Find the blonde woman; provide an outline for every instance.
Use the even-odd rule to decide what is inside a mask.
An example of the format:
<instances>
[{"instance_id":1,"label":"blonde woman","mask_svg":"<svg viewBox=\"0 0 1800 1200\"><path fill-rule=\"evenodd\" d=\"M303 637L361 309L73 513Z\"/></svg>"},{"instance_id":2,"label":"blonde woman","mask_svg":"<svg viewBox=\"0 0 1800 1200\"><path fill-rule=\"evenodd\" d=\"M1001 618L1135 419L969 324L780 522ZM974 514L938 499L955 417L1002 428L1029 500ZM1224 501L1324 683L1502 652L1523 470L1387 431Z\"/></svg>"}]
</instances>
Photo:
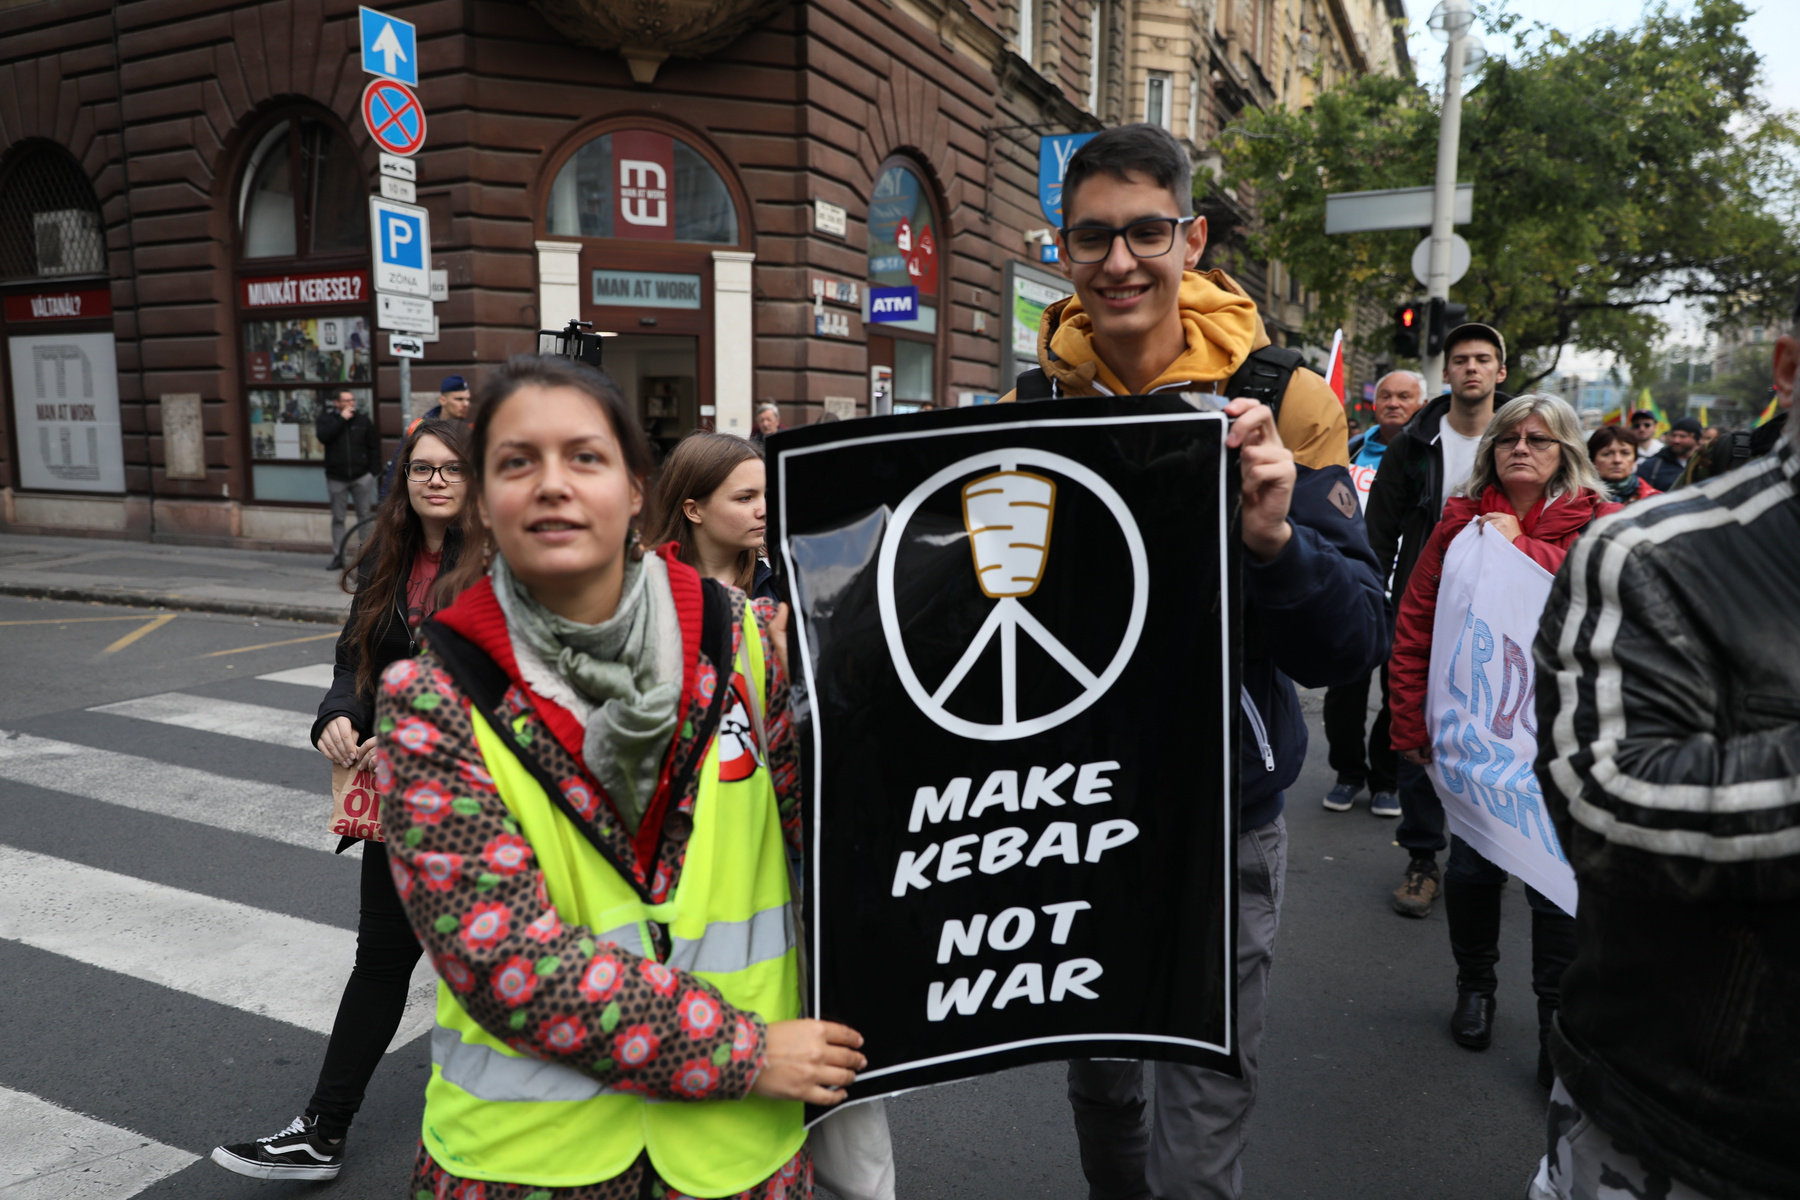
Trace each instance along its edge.
<instances>
[{"instance_id":1,"label":"blonde woman","mask_svg":"<svg viewBox=\"0 0 1800 1200\"><path fill-rule=\"evenodd\" d=\"M1424 710L1436 607L1446 547L1472 521L1483 522L1553 574L1560 568L1574 540L1598 517L1622 507L1609 499L1589 457L1575 412L1563 400L1549 395L1531 394L1512 399L1496 412L1478 445L1470 478L1445 504L1444 514L1420 556L1400 605L1389 669L1392 744L1407 760L1422 766L1431 760ZM1457 998L1450 1024L1452 1039L1467 1049L1483 1050L1492 1042L1502 891L1507 873L1453 836L1443 893L1452 951L1457 963ZM1574 953L1574 920L1528 886L1533 925L1533 987L1537 996L1540 1036L1538 1080L1546 1089L1552 1082L1545 1038L1560 1000L1560 979Z\"/></svg>"}]
</instances>

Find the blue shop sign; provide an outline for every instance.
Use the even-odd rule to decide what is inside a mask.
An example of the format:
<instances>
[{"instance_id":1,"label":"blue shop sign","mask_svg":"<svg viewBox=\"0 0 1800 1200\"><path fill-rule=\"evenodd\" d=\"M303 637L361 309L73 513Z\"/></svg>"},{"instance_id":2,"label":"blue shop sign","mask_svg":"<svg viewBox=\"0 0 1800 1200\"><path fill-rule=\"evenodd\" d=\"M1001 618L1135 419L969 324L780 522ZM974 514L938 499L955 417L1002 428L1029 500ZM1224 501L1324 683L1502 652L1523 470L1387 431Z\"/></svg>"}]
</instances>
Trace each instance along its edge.
<instances>
[{"instance_id":1,"label":"blue shop sign","mask_svg":"<svg viewBox=\"0 0 1800 1200\"><path fill-rule=\"evenodd\" d=\"M870 323L884 323L914 321L919 317L919 292L916 286L898 287L872 287L868 288Z\"/></svg>"},{"instance_id":2,"label":"blue shop sign","mask_svg":"<svg viewBox=\"0 0 1800 1200\"><path fill-rule=\"evenodd\" d=\"M1076 150L1098 134L1093 132L1047 136L1040 139L1040 158L1038 184L1041 210L1054 227L1062 228L1062 189L1069 162Z\"/></svg>"}]
</instances>

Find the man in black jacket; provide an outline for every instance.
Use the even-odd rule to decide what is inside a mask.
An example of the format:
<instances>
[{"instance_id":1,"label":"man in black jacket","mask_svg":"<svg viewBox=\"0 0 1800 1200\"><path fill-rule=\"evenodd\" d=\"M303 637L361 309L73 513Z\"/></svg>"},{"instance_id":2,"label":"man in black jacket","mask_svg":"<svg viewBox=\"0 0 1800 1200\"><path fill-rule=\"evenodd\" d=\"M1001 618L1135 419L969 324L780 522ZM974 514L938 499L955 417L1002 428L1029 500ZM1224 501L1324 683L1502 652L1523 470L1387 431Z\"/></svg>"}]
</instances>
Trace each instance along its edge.
<instances>
[{"instance_id":1,"label":"man in black jacket","mask_svg":"<svg viewBox=\"0 0 1800 1200\"><path fill-rule=\"evenodd\" d=\"M1773 453L1717 478L1636 505L1600 523L1577 543L1553 587L1536 639L1537 777L1578 884L1577 953L1562 982L1562 1004L1549 1045L1557 1077L1549 1110L1548 1150L1530 1189L1533 1200L1628 1194L1678 1200L1763 1200L1800 1196L1800 1145L1793 1128L1800 1106L1800 674L1800 440L1790 428ZM1783 405L1791 405L1800 366L1800 319L1777 343L1773 370Z\"/></svg>"},{"instance_id":2,"label":"man in black jacket","mask_svg":"<svg viewBox=\"0 0 1800 1200\"><path fill-rule=\"evenodd\" d=\"M371 513L376 493L376 473L381 461L379 435L371 418L358 410L354 393L347 389L338 392L331 409L318 416L315 425L315 435L324 449L324 467L330 499L332 519L331 533L334 550L342 548L347 501L353 501L358 524L365 522Z\"/></svg>"},{"instance_id":3,"label":"man in black jacket","mask_svg":"<svg viewBox=\"0 0 1800 1200\"><path fill-rule=\"evenodd\" d=\"M1469 322L1450 331L1445 340L1446 377L1451 392L1432 399L1400 431L1382 457L1365 511L1369 542L1383 573L1392 572L1390 619L1406 589L1415 563L1441 516L1445 499L1466 480L1474 462L1475 449L1496 408L1512 397L1495 389L1506 378L1504 338L1494 327ZM1411 855L1405 878L1392 897L1393 908L1402 915L1421 918L1429 915L1442 883L1436 855L1447 848L1442 805L1424 769L1401 758L1397 772L1401 820L1394 839Z\"/></svg>"},{"instance_id":4,"label":"man in black jacket","mask_svg":"<svg viewBox=\"0 0 1800 1200\"><path fill-rule=\"evenodd\" d=\"M1660 450L1651 457L1641 460L1638 467L1639 476L1659 491L1667 492L1674 489L1681 478L1698 444L1702 426L1696 418L1684 416L1673 422Z\"/></svg>"}]
</instances>

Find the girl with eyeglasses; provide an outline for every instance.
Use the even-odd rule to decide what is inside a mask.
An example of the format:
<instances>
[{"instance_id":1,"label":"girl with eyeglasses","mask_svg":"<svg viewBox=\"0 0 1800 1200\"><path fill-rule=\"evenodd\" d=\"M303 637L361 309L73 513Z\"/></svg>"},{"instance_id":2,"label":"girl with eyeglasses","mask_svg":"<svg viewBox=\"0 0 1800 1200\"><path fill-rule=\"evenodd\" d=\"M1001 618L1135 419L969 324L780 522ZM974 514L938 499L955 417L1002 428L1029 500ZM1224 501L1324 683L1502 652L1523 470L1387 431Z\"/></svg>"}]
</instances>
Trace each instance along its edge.
<instances>
[{"instance_id":1,"label":"girl with eyeglasses","mask_svg":"<svg viewBox=\"0 0 1800 1200\"><path fill-rule=\"evenodd\" d=\"M357 561L345 572L344 586L355 597L336 649L335 676L313 726L312 741L337 767L356 768L372 765L375 752L374 702L377 681L388 664L417 653L419 624L455 599L457 560L482 541L468 494L468 435L461 424L427 418L414 428L397 457L405 486L391 489L375 513L375 534L365 539ZM357 954L313 1094L303 1114L274 1136L214 1148L212 1161L236 1173L262 1179L331 1180L341 1170L346 1136L373 1074L402 1021L412 973L421 953L392 880L385 842L366 841L362 859ZM339 853L358 839L343 837Z\"/></svg>"}]
</instances>

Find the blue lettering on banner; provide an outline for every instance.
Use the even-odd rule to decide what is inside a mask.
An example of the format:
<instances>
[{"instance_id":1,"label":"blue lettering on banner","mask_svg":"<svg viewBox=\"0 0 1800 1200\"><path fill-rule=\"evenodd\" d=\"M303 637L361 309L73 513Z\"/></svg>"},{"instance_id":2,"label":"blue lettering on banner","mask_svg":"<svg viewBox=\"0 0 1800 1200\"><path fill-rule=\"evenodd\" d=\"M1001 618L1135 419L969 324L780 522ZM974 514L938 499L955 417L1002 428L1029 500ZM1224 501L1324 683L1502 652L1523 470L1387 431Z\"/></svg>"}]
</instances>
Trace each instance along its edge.
<instances>
[{"instance_id":1,"label":"blue lettering on banner","mask_svg":"<svg viewBox=\"0 0 1800 1200\"><path fill-rule=\"evenodd\" d=\"M918 318L918 290L916 286L899 287L872 287L868 289L869 303L869 322L876 323L911 321Z\"/></svg>"},{"instance_id":2,"label":"blue lettering on banner","mask_svg":"<svg viewBox=\"0 0 1800 1200\"><path fill-rule=\"evenodd\" d=\"M1442 716L1433 753L1446 788L1511 827L1529 842L1535 835L1547 853L1566 863L1566 856L1542 806L1542 792L1529 759L1514 765L1515 751L1501 740L1489 741L1475 721L1462 725L1456 708L1448 708Z\"/></svg>"}]
</instances>

